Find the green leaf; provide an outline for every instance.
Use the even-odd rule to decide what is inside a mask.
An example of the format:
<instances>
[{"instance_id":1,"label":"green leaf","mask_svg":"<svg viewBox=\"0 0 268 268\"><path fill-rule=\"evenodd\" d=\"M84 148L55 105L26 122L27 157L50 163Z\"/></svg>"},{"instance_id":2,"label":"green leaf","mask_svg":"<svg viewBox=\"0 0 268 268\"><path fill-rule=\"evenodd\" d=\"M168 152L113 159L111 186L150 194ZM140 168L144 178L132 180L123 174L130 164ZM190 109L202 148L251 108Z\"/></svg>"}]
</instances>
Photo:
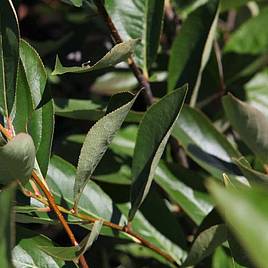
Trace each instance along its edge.
<instances>
[{"instance_id":1,"label":"green leaf","mask_svg":"<svg viewBox=\"0 0 268 268\"><path fill-rule=\"evenodd\" d=\"M186 83L189 83L189 90L194 90L194 93L192 97L192 104L194 104L197 97L197 93L201 80L201 76L209 57L216 28L219 10L219 0L211 0L207 4L200 7L192 13L189 16L183 25L179 33L176 37L172 45L170 59L168 69L168 91L172 91L173 89Z\"/></svg>"},{"instance_id":2,"label":"green leaf","mask_svg":"<svg viewBox=\"0 0 268 268\"><path fill-rule=\"evenodd\" d=\"M264 70L256 74L249 82L245 84L245 91L247 102L254 107L261 111L268 117L268 68L265 68Z\"/></svg>"},{"instance_id":3,"label":"green leaf","mask_svg":"<svg viewBox=\"0 0 268 268\"><path fill-rule=\"evenodd\" d=\"M162 28L164 5L164 0L151 0L147 1L141 0L135 1L109 0L105 1L105 5L111 18L124 41L133 38L139 38L142 40L140 44L138 44L134 53L134 57L139 67L143 70L145 74L148 74L148 69L150 68L156 57Z\"/></svg>"},{"instance_id":4,"label":"green leaf","mask_svg":"<svg viewBox=\"0 0 268 268\"><path fill-rule=\"evenodd\" d=\"M46 176L50 158L51 154L53 136L54 132L54 109L52 100L51 100L46 103L46 104L42 106L41 111L42 109L42 124L41 141L38 148L36 155L37 159L41 172L44 178Z\"/></svg>"},{"instance_id":5,"label":"green leaf","mask_svg":"<svg viewBox=\"0 0 268 268\"><path fill-rule=\"evenodd\" d=\"M266 7L261 10L258 16L252 18L247 21L238 29L232 34L229 40L224 49L225 52L234 52L244 54L259 54L267 51L268 43L268 30L266 26L268 18L268 8Z\"/></svg>"},{"instance_id":6,"label":"green leaf","mask_svg":"<svg viewBox=\"0 0 268 268\"><path fill-rule=\"evenodd\" d=\"M265 236L268 222L268 213L267 206L268 200L267 189L262 187L255 187L251 188L245 187L237 189L230 188L226 189L211 181L208 185L208 187L212 195L215 200L219 210L227 222L234 234L245 249L251 259L257 267L266 267L268 258L266 253L268 249L268 239L266 235Z\"/></svg>"},{"instance_id":7,"label":"green leaf","mask_svg":"<svg viewBox=\"0 0 268 268\"><path fill-rule=\"evenodd\" d=\"M117 70L116 72L109 72L97 78L91 90L95 93L101 95L108 95L108 96L121 92L134 90L138 85L138 81L137 80L132 72L121 71Z\"/></svg>"},{"instance_id":8,"label":"green leaf","mask_svg":"<svg viewBox=\"0 0 268 268\"><path fill-rule=\"evenodd\" d=\"M91 180L89 180L84 190L81 195L80 201L78 207L80 212L94 217L99 218L119 224L123 224L126 220L122 215L116 206L111 199L96 183ZM57 203L65 202L65 207L69 209L73 208L74 200L73 192L75 180L76 169L69 163L57 156L53 156L51 159L46 180L52 192L55 197ZM76 220L78 219L68 216L68 220Z\"/></svg>"},{"instance_id":9,"label":"green leaf","mask_svg":"<svg viewBox=\"0 0 268 268\"><path fill-rule=\"evenodd\" d=\"M186 252L176 244L174 243L168 238L157 230L149 221L145 216L143 213L138 210L132 222L131 223L131 227L134 232L139 233L142 237L161 249L173 257L177 264L181 265L182 261L186 256ZM123 213L126 216L130 208L130 204L129 203L125 203L123 204L118 204L118 205L120 209Z\"/></svg>"},{"instance_id":10,"label":"green leaf","mask_svg":"<svg viewBox=\"0 0 268 268\"><path fill-rule=\"evenodd\" d=\"M222 0L221 5L221 10L222 12L233 9L240 7L247 4L247 3L251 1L249 0L235 0L237 1L229 0ZM254 2L263 2L266 0L258 0L256 1L256 0Z\"/></svg>"},{"instance_id":11,"label":"green leaf","mask_svg":"<svg viewBox=\"0 0 268 268\"><path fill-rule=\"evenodd\" d=\"M21 60L19 65L18 80L16 92L16 100L13 112L13 125L16 133L23 132L27 132L32 136L37 152L37 160L42 172L43 176L45 176L47 171L48 163L50 156L51 147L54 128L54 113L52 100L47 99L48 89L46 89L47 74L44 66L37 52L26 41L22 40L20 42L20 58Z\"/></svg>"},{"instance_id":12,"label":"green leaf","mask_svg":"<svg viewBox=\"0 0 268 268\"><path fill-rule=\"evenodd\" d=\"M248 180L250 182L261 182L268 183L268 175L265 174L260 172L253 169L245 158L242 158L238 159L234 159L235 162L240 169L243 174Z\"/></svg>"},{"instance_id":13,"label":"green leaf","mask_svg":"<svg viewBox=\"0 0 268 268\"><path fill-rule=\"evenodd\" d=\"M81 7L83 3L83 0L67 0L69 2L71 3L76 7ZM65 2L66 0L64 0L62 1Z\"/></svg>"},{"instance_id":14,"label":"green leaf","mask_svg":"<svg viewBox=\"0 0 268 268\"><path fill-rule=\"evenodd\" d=\"M158 167L156 171L155 182L168 194L172 201L179 205L183 210L196 224L200 224L203 219L209 212L212 208L212 204L208 199L206 194L191 187L180 179L185 176L188 179L185 181L189 181L191 176L195 178L196 184L200 183L199 179L201 179L199 175L188 172L184 174L184 172L178 169L176 173L171 171L168 167L168 165L165 165L163 161ZM178 177L174 175L178 173Z\"/></svg>"},{"instance_id":15,"label":"green leaf","mask_svg":"<svg viewBox=\"0 0 268 268\"><path fill-rule=\"evenodd\" d=\"M222 173L227 173L231 177L238 180L244 180L236 166L233 163L232 158L238 158L242 156L240 154L229 142L213 125L206 116L196 109L184 105L180 116L176 123L172 134L181 144L190 158L191 158L203 168L216 178L222 180Z\"/></svg>"},{"instance_id":16,"label":"green leaf","mask_svg":"<svg viewBox=\"0 0 268 268\"><path fill-rule=\"evenodd\" d=\"M225 113L233 128L237 131L241 138L247 145L264 163L268 163L268 121L267 117L258 110L253 107L229 94L228 96L223 97L222 101Z\"/></svg>"},{"instance_id":17,"label":"green leaf","mask_svg":"<svg viewBox=\"0 0 268 268\"><path fill-rule=\"evenodd\" d=\"M215 252L212 259L212 268L242 268L241 266L237 265L234 261L231 256L228 255L228 253L226 253L224 248L222 247L218 247Z\"/></svg>"},{"instance_id":18,"label":"green leaf","mask_svg":"<svg viewBox=\"0 0 268 268\"><path fill-rule=\"evenodd\" d=\"M128 213L130 205L120 204L120 208L124 213L124 215L119 211L117 206L107 194L102 191L100 187L95 184L92 180L90 180L83 191L78 207L80 212L89 215L109 221L124 226L126 223L126 216ZM47 179L47 182L55 198L57 203L64 203L67 209L71 209L73 206L73 191L75 176L75 168L71 165L59 157L53 156L50 162ZM172 252L172 255L181 263L180 259L185 259L185 252L179 247L168 239L161 233L144 217L140 211L132 222L132 228L153 244L161 248L168 253ZM122 235L123 234L111 230L103 226L101 233L103 235L113 236L132 240L130 236ZM67 219L70 223L74 221L77 223L77 219L70 215L66 215ZM81 227L90 229L91 227L83 223ZM173 226L172 220L170 224L168 221L167 226ZM181 236L177 238L181 241ZM175 236L172 240L176 239Z\"/></svg>"},{"instance_id":19,"label":"green leaf","mask_svg":"<svg viewBox=\"0 0 268 268\"><path fill-rule=\"evenodd\" d=\"M89 235L84 238L79 244L78 246L66 247L59 247L49 246L41 247L41 249L47 253L49 255L62 260L73 261L78 261L79 257L85 253L92 245L93 243L97 238L101 230L103 222L102 220L97 220L93 225L92 230Z\"/></svg>"},{"instance_id":20,"label":"green leaf","mask_svg":"<svg viewBox=\"0 0 268 268\"><path fill-rule=\"evenodd\" d=\"M45 89L47 78L46 70L44 66L40 57L33 47L28 43L25 40L21 39L20 42L20 59L26 75L27 82L31 91L31 94L33 106L34 109L39 105L42 99Z\"/></svg>"},{"instance_id":21,"label":"green leaf","mask_svg":"<svg viewBox=\"0 0 268 268\"><path fill-rule=\"evenodd\" d=\"M196 224L200 224L203 219L209 212L212 208L212 205L207 195L202 188L205 176L202 176L197 173L181 167L177 165L168 164L161 160L156 170L154 181L168 194L168 196L172 201L180 206L183 210ZM126 185L131 184L131 174L129 166L124 162L112 162L110 158L107 161L99 165L100 171L99 173L95 174L95 179L112 183L118 183ZM130 125L130 126L120 130L114 139L110 147L117 154L121 156L126 155L132 157L134 152L135 142L137 134L137 126ZM110 174L106 174L105 167L110 164L113 166L120 165L120 169L113 173L110 170ZM142 207L143 209L147 202L146 200Z\"/></svg>"},{"instance_id":22,"label":"green leaf","mask_svg":"<svg viewBox=\"0 0 268 268\"><path fill-rule=\"evenodd\" d=\"M10 183L15 180L20 179L24 184L30 177L34 166L35 154L35 149L34 144L32 139L30 135L23 133L16 135L16 136L4 146L0 147L0 179L1 177L0 183L5 185Z\"/></svg>"},{"instance_id":23,"label":"green leaf","mask_svg":"<svg viewBox=\"0 0 268 268\"><path fill-rule=\"evenodd\" d=\"M78 204L81 194L84 188L88 182L95 169L108 147L111 142L113 137L118 129L120 128L128 113L136 99L139 93L129 101L119 108L110 113L109 113L100 120L91 128L86 137L84 144L83 144L79 158L76 177L74 188L75 206Z\"/></svg>"},{"instance_id":24,"label":"green leaf","mask_svg":"<svg viewBox=\"0 0 268 268\"><path fill-rule=\"evenodd\" d=\"M193 243L193 244L187 257L187 258L183 264L184 268L186 266L192 266L196 265L200 262L205 258L211 255L215 250L215 249L227 240L227 233L226 226L223 224L218 224L220 225L215 225L205 230L198 235Z\"/></svg>"},{"instance_id":25,"label":"green leaf","mask_svg":"<svg viewBox=\"0 0 268 268\"><path fill-rule=\"evenodd\" d=\"M0 113L7 118L10 114L12 109L15 98L15 92L17 80L17 71L19 59L19 32L18 21L14 7L11 0L1 1L0 8L0 89L1 87L0 96Z\"/></svg>"},{"instance_id":26,"label":"green leaf","mask_svg":"<svg viewBox=\"0 0 268 268\"><path fill-rule=\"evenodd\" d=\"M101 59L93 65L91 66L87 65L79 67L78 66L70 67L63 67L58 57L56 58L56 62L54 72L53 70L52 75L59 75L67 73L83 73L101 69L111 67L123 61L127 60L128 57L132 54L135 47L139 41L139 40L135 39L131 39L131 40L119 44L114 47Z\"/></svg>"},{"instance_id":27,"label":"green leaf","mask_svg":"<svg viewBox=\"0 0 268 268\"><path fill-rule=\"evenodd\" d=\"M177 1L172 1L175 7L177 12L184 21L190 13L194 11L201 6L207 3L209 1L207 0L192 0L188 1L180 0L175 0Z\"/></svg>"},{"instance_id":28,"label":"green leaf","mask_svg":"<svg viewBox=\"0 0 268 268\"><path fill-rule=\"evenodd\" d=\"M145 114L140 124L137 137L132 165L132 171L133 183L131 189L131 209L129 213L129 222L133 219L135 213L145 198L148 193L155 174L156 169L172 130L182 108L187 92L187 86L185 86L176 90L162 98L159 102L151 106Z\"/></svg>"},{"instance_id":29,"label":"green leaf","mask_svg":"<svg viewBox=\"0 0 268 268\"><path fill-rule=\"evenodd\" d=\"M0 195L0 202L1 206L0 211L1 215L0 226L0 233L1 237L0 242L0 267L13 268L13 266L11 260L11 250L14 245L13 246L14 240L14 236L15 236L13 228L14 226L14 220L12 208L13 201L14 197L15 189L14 187L8 187L7 189L3 190L1 190Z\"/></svg>"},{"instance_id":30,"label":"green leaf","mask_svg":"<svg viewBox=\"0 0 268 268\"><path fill-rule=\"evenodd\" d=\"M52 246L53 244L51 240L44 236L33 232L27 229L21 227L17 227L17 243L12 252L12 260L14 264L15 268L28 267L42 267L57 268L61 268L66 267L66 263L60 260L55 259L50 256L43 251L42 247L48 246ZM77 267L75 264L67 266L70 267Z\"/></svg>"},{"instance_id":31,"label":"green leaf","mask_svg":"<svg viewBox=\"0 0 268 268\"><path fill-rule=\"evenodd\" d=\"M96 121L101 119L105 114L104 107L105 107L104 103L98 103L94 102L91 100L69 99L60 98L56 98L55 101L55 114L62 117L81 120L85 120ZM130 111L127 116L125 120L127 121L125 122L139 122L141 119L143 114L142 112Z\"/></svg>"}]
</instances>

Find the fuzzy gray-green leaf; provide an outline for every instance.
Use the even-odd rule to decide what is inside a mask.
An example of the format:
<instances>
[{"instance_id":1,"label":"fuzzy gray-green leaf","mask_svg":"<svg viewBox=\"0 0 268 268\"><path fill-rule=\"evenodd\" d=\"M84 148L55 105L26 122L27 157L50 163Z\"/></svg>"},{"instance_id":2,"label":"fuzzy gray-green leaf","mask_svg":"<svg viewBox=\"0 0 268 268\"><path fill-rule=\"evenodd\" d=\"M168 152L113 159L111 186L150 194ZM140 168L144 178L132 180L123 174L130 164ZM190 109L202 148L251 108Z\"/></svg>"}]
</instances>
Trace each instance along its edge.
<instances>
[{"instance_id":1,"label":"fuzzy gray-green leaf","mask_svg":"<svg viewBox=\"0 0 268 268\"><path fill-rule=\"evenodd\" d=\"M128 102L119 108L109 113L97 122L90 130L87 135L84 143L82 147L79 159L74 187L75 205L77 205L81 194L84 188L94 171L99 162L107 149L113 138L116 132L121 126L132 106L137 96L133 96L132 100Z\"/></svg>"}]
</instances>

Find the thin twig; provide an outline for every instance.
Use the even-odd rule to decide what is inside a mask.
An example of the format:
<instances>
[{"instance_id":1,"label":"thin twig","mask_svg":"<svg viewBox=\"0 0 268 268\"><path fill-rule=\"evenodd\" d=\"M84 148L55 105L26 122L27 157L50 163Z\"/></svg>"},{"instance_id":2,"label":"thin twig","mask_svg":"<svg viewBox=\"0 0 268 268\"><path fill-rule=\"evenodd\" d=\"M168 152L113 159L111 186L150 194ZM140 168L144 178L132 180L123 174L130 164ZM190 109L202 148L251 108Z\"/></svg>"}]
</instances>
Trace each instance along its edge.
<instances>
[{"instance_id":1,"label":"thin twig","mask_svg":"<svg viewBox=\"0 0 268 268\"><path fill-rule=\"evenodd\" d=\"M141 86L145 89L143 92L146 102L149 106L154 103L154 98L152 94L151 88L147 78L142 72L137 65L133 57L132 56L128 58L128 64L133 73ZM111 35L113 39L116 44L122 43L123 41L113 22L106 9L101 0L94 0L94 2L97 8L99 13L103 18L106 24L110 31Z\"/></svg>"},{"instance_id":2,"label":"thin twig","mask_svg":"<svg viewBox=\"0 0 268 268\"><path fill-rule=\"evenodd\" d=\"M36 172L33 169L32 176L33 179L41 189L47 198L49 207L55 212L58 218L69 237L71 241L74 246L77 246L78 244L74 235L68 224L64 218L58 207L55 202L53 195L50 192L47 187L38 176ZM9 131L0 124L0 132L5 136L7 140L12 140L12 136ZM82 267L83 268L89 268L89 267L83 255L79 257L79 260ZM34 193L33 196L35 196Z\"/></svg>"},{"instance_id":3,"label":"thin twig","mask_svg":"<svg viewBox=\"0 0 268 268\"><path fill-rule=\"evenodd\" d=\"M120 232L125 233L132 237L134 241L150 249L160 255L168 261L177 267L179 267L178 265L173 258L168 254L145 239L141 236L125 226L123 226L113 223L109 221L103 221L103 225L107 227L111 228ZM59 205L56 205L58 210L62 213L71 215L81 220L83 220L83 224L88 223L93 223L100 220L100 218L96 218L82 213L77 213L72 210L67 209ZM32 194L30 191L30 196L35 199L47 206L49 205L49 201L43 197L41 196L35 196L33 192Z\"/></svg>"}]
</instances>

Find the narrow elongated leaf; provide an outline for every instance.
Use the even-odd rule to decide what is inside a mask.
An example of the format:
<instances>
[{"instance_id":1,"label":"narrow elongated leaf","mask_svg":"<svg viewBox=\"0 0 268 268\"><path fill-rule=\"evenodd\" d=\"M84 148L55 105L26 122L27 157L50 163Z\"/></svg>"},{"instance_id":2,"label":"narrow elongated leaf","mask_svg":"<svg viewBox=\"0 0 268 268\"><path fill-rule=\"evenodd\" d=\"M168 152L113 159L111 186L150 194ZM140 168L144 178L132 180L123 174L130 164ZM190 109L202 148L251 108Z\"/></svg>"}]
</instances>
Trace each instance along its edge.
<instances>
[{"instance_id":1,"label":"narrow elongated leaf","mask_svg":"<svg viewBox=\"0 0 268 268\"><path fill-rule=\"evenodd\" d=\"M86 214L109 221L124 226L126 223L126 217L123 215L127 215L129 210L130 205L121 204L119 211L118 207L106 193L91 180L90 180L83 191L78 207L80 212ZM47 179L47 182L55 198L57 203L64 202L66 208L72 209L74 200L73 191L75 176L75 168L71 165L59 157L53 156L50 162ZM181 260L185 258L185 252L177 245L171 242L172 241L158 231L139 211L132 223L132 228L146 239L155 245L161 248L168 253L172 252L172 256L181 264ZM133 241L131 237L122 234L109 229L103 226L101 233L103 235L113 236L131 240ZM66 214L68 222L77 222L78 219ZM80 227L92 229L89 227L83 223ZM168 222L166 226L171 226ZM178 237L179 241L182 237ZM123 213L125 214L121 214L120 209Z\"/></svg>"},{"instance_id":2,"label":"narrow elongated leaf","mask_svg":"<svg viewBox=\"0 0 268 268\"><path fill-rule=\"evenodd\" d=\"M227 222L234 234L242 244L251 260L254 262L257 267L265 267L267 264L268 258L266 253L268 249L268 239L266 233L268 221L268 212L267 207L268 201L267 188L255 187L251 188L245 187L238 190L230 188L226 189L211 181L208 185L209 189L213 196L220 212Z\"/></svg>"},{"instance_id":3,"label":"narrow elongated leaf","mask_svg":"<svg viewBox=\"0 0 268 268\"><path fill-rule=\"evenodd\" d=\"M81 120L85 120L96 121L102 118L105 114L105 109L104 111L105 104L103 103L96 103L90 100L70 99L56 98L55 101L55 114L62 117ZM126 122L139 122L141 119L143 114L142 112L130 111L127 116L126 118Z\"/></svg>"},{"instance_id":4,"label":"narrow elongated leaf","mask_svg":"<svg viewBox=\"0 0 268 268\"><path fill-rule=\"evenodd\" d=\"M54 246L51 240L44 236L33 232L25 228L17 227L17 243L12 252L12 260L15 268L28 267L42 267L57 268L61 268L66 267L66 263L61 260L56 259L50 256L43 251L41 247L50 246ZM74 264L69 264L68 267L78 267Z\"/></svg>"},{"instance_id":5,"label":"narrow elongated leaf","mask_svg":"<svg viewBox=\"0 0 268 268\"><path fill-rule=\"evenodd\" d=\"M52 100L43 100L45 99L44 95L47 94L46 89L47 74L44 66L37 52L26 41L22 40L20 42L20 62L18 76L18 82L16 92L16 100L15 107L13 107L13 125L16 133L23 132L28 132L32 137L34 141L37 153L37 160L44 177L46 175L51 148L52 139L54 128L54 113Z\"/></svg>"},{"instance_id":6,"label":"narrow elongated leaf","mask_svg":"<svg viewBox=\"0 0 268 268\"><path fill-rule=\"evenodd\" d=\"M42 130L41 134L42 136L36 155L37 159L41 172L44 178L46 176L50 158L51 154L52 143L54 131L54 109L52 100L51 100L42 106Z\"/></svg>"},{"instance_id":7,"label":"narrow elongated leaf","mask_svg":"<svg viewBox=\"0 0 268 268\"><path fill-rule=\"evenodd\" d=\"M191 266L193 266L199 263L199 262L213 253L217 247L227 240L227 230L225 225L223 224L218 224L220 225L215 225L205 230L198 235L193 243L193 244L187 257L187 258L183 264L184 267Z\"/></svg>"},{"instance_id":8,"label":"narrow elongated leaf","mask_svg":"<svg viewBox=\"0 0 268 268\"><path fill-rule=\"evenodd\" d=\"M130 38L139 38L142 40L140 44L138 44L134 54L134 57L139 67L143 69L146 74L148 74L148 70L155 59L157 52L162 27L164 6L164 0L150 0L146 1L140 0L136 1L130 0L131 1L115 0L109 0L104 2L107 10L124 41Z\"/></svg>"},{"instance_id":9,"label":"narrow elongated leaf","mask_svg":"<svg viewBox=\"0 0 268 268\"><path fill-rule=\"evenodd\" d=\"M242 156L240 154L229 142L212 124L207 117L197 110L188 106L184 106L180 116L176 123L172 135L177 138L189 156L202 167L218 179L222 180L222 173L225 172L231 177L240 180L244 180L241 176L240 172L234 164L232 158L238 158Z\"/></svg>"},{"instance_id":10,"label":"narrow elongated leaf","mask_svg":"<svg viewBox=\"0 0 268 268\"><path fill-rule=\"evenodd\" d=\"M262 183L260 182L268 183L268 175L260 172L253 169L245 158L240 158L242 159L236 159L234 160L235 162L238 166L243 174L248 180L250 182L255 182Z\"/></svg>"},{"instance_id":11,"label":"narrow elongated leaf","mask_svg":"<svg viewBox=\"0 0 268 268\"><path fill-rule=\"evenodd\" d=\"M177 87L187 83L189 84L189 90L195 90L194 103L197 97L197 90L201 81L201 75L209 57L216 27L219 9L219 0L213 0L202 6L189 15L177 37L176 37L172 46L169 64L168 89L170 91Z\"/></svg>"},{"instance_id":12,"label":"narrow elongated leaf","mask_svg":"<svg viewBox=\"0 0 268 268\"><path fill-rule=\"evenodd\" d=\"M133 183L131 189L131 209L129 213L129 220L132 220L136 212L148 193L158 164L164 150L169 137L183 105L187 91L187 86L178 89L162 98L159 102L150 107L150 108L145 114L140 124L137 137L132 165L132 169Z\"/></svg>"},{"instance_id":13,"label":"narrow elongated leaf","mask_svg":"<svg viewBox=\"0 0 268 268\"><path fill-rule=\"evenodd\" d=\"M45 68L40 57L33 47L28 43L24 40L20 39L20 57L26 76L27 82L31 91L31 94L33 106L34 109L38 106L42 99L45 89L47 78L47 76Z\"/></svg>"},{"instance_id":14,"label":"narrow elongated leaf","mask_svg":"<svg viewBox=\"0 0 268 268\"><path fill-rule=\"evenodd\" d=\"M252 18L246 22L237 30L231 36L228 42L225 47L225 52L234 52L244 54L259 54L267 51L268 43L268 30L266 26L268 18L268 7L262 9L258 16Z\"/></svg>"},{"instance_id":15,"label":"narrow elongated leaf","mask_svg":"<svg viewBox=\"0 0 268 268\"><path fill-rule=\"evenodd\" d=\"M8 187L7 189L3 190L1 190L0 195L0 202L1 206L0 211L1 215L0 226L0 233L1 237L0 242L0 267L13 268L13 266L11 260L11 250L14 245L14 241L15 236L13 228L14 222L14 217L12 209L12 205L14 197L15 189L14 187Z\"/></svg>"},{"instance_id":16,"label":"narrow elongated leaf","mask_svg":"<svg viewBox=\"0 0 268 268\"><path fill-rule=\"evenodd\" d=\"M188 184L192 180L194 186L202 185L204 181L204 177L194 172L181 168L176 163L176 168L174 170L170 169L175 166L169 165L163 161L160 161L156 171L154 180L168 195L172 201L180 206L183 210L198 226L212 208L212 205L207 194L196 187ZM134 152L136 138L138 129L137 126L128 126L128 127L120 130L118 134L113 140L111 146L112 150L121 155L126 155L132 157ZM112 183L116 183L127 184L131 183L131 174L129 166L121 164L120 170L116 174L107 175L97 174L96 179L102 181L109 181ZM143 206L146 206L145 202Z\"/></svg>"},{"instance_id":17,"label":"narrow elongated leaf","mask_svg":"<svg viewBox=\"0 0 268 268\"><path fill-rule=\"evenodd\" d=\"M32 138L28 135L24 133L21 133L16 136L4 146L0 147L0 183L5 185L10 183L15 180L19 179L23 182L30 178L34 166L35 154L35 149Z\"/></svg>"},{"instance_id":18,"label":"narrow elongated leaf","mask_svg":"<svg viewBox=\"0 0 268 268\"><path fill-rule=\"evenodd\" d=\"M94 171L99 162L107 149L113 138L116 132L121 126L137 97L139 93L125 104L119 108L109 113L100 120L91 128L86 137L84 144L83 144L79 158L75 183L74 190L75 202L75 206L76 206L80 198L82 192L84 188Z\"/></svg>"},{"instance_id":19,"label":"narrow elongated leaf","mask_svg":"<svg viewBox=\"0 0 268 268\"><path fill-rule=\"evenodd\" d=\"M70 67L63 67L57 55L56 62L54 72L53 70L52 75L58 75L68 73L81 73L88 72L105 68L111 67L123 61L127 60L127 59L133 52L136 45L136 44L140 41L136 39L132 39L130 40L119 44L112 48L105 56L92 66L88 65L83 66L79 67L78 66Z\"/></svg>"},{"instance_id":20,"label":"narrow elongated leaf","mask_svg":"<svg viewBox=\"0 0 268 268\"><path fill-rule=\"evenodd\" d=\"M17 77L17 71L19 59L19 34L18 21L14 7L11 0L6 0L0 2L0 90L0 113L7 118L10 114L12 109L15 98L15 94Z\"/></svg>"},{"instance_id":21,"label":"narrow elongated leaf","mask_svg":"<svg viewBox=\"0 0 268 268\"><path fill-rule=\"evenodd\" d=\"M237 131L241 138L248 146L264 163L268 163L268 121L267 117L258 110L244 102L243 102L231 95L223 97L223 106L226 114L233 128Z\"/></svg>"},{"instance_id":22,"label":"narrow elongated leaf","mask_svg":"<svg viewBox=\"0 0 268 268\"><path fill-rule=\"evenodd\" d=\"M103 222L104 221L100 220L94 223L91 231L89 235L84 238L79 244L78 246L66 247L61 247L47 246L41 247L41 249L51 256L62 260L73 261L78 261L79 257L85 253L92 245L97 238L101 230L101 229Z\"/></svg>"},{"instance_id":23,"label":"narrow elongated leaf","mask_svg":"<svg viewBox=\"0 0 268 268\"><path fill-rule=\"evenodd\" d=\"M172 201L178 204L185 212L196 224L200 224L204 218L209 212L212 208L212 205L208 198L206 194L199 191L190 187L182 181L181 182L180 177L184 175L181 173L177 178L169 169L167 165L162 162L158 167L156 171L155 182L168 194ZM196 174L195 178L198 183L199 176ZM185 175L189 180L189 173L187 177L186 173ZM193 176L193 174L190 175Z\"/></svg>"}]
</instances>

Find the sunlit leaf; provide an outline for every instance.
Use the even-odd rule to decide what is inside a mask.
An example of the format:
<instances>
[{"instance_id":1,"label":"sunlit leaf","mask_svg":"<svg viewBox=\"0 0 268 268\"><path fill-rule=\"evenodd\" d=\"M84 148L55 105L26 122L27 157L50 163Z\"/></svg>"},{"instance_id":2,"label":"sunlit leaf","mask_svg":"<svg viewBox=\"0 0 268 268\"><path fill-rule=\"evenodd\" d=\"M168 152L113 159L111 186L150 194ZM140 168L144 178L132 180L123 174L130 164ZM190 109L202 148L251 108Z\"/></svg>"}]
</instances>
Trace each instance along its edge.
<instances>
[{"instance_id":1,"label":"sunlit leaf","mask_svg":"<svg viewBox=\"0 0 268 268\"><path fill-rule=\"evenodd\" d=\"M83 144L79 158L75 183L74 187L75 205L77 205L83 190L95 169L108 147L112 140L116 132L121 126L138 95L134 97L133 95L132 99L119 108L109 113L100 120L91 128L86 137L84 144Z\"/></svg>"},{"instance_id":2,"label":"sunlit leaf","mask_svg":"<svg viewBox=\"0 0 268 268\"><path fill-rule=\"evenodd\" d=\"M132 39L130 40L119 44L114 47L101 59L98 62L91 66L86 64L86 65L80 67L76 66L72 67L63 67L57 55L56 62L54 72L53 70L52 75L58 75L68 73L81 73L88 72L105 68L111 67L123 61L127 60L127 59L133 52L136 45L136 44L140 41L136 39Z\"/></svg>"},{"instance_id":3,"label":"sunlit leaf","mask_svg":"<svg viewBox=\"0 0 268 268\"><path fill-rule=\"evenodd\" d=\"M136 212L148 193L155 174L155 171L166 145L175 123L178 118L186 96L187 90L187 86L184 86L163 97L161 100L149 108L145 114L139 126L133 159L132 166L133 183L131 189L131 209L129 213L129 220L132 220Z\"/></svg>"},{"instance_id":4,"label":"sunlit leaf","mask_svg":"<svg viewBox=\"0 0 268 268\"><path fill-rule=\"evenodd\" d=\"M223 98L223 106L228 119L235 130L237 131L241 138L248 146L264 163L268 163L268 120L266 116L260 111L246 103L241 101L233 96L229 95L224 97Z\"/></svg>"}]
</instances>

